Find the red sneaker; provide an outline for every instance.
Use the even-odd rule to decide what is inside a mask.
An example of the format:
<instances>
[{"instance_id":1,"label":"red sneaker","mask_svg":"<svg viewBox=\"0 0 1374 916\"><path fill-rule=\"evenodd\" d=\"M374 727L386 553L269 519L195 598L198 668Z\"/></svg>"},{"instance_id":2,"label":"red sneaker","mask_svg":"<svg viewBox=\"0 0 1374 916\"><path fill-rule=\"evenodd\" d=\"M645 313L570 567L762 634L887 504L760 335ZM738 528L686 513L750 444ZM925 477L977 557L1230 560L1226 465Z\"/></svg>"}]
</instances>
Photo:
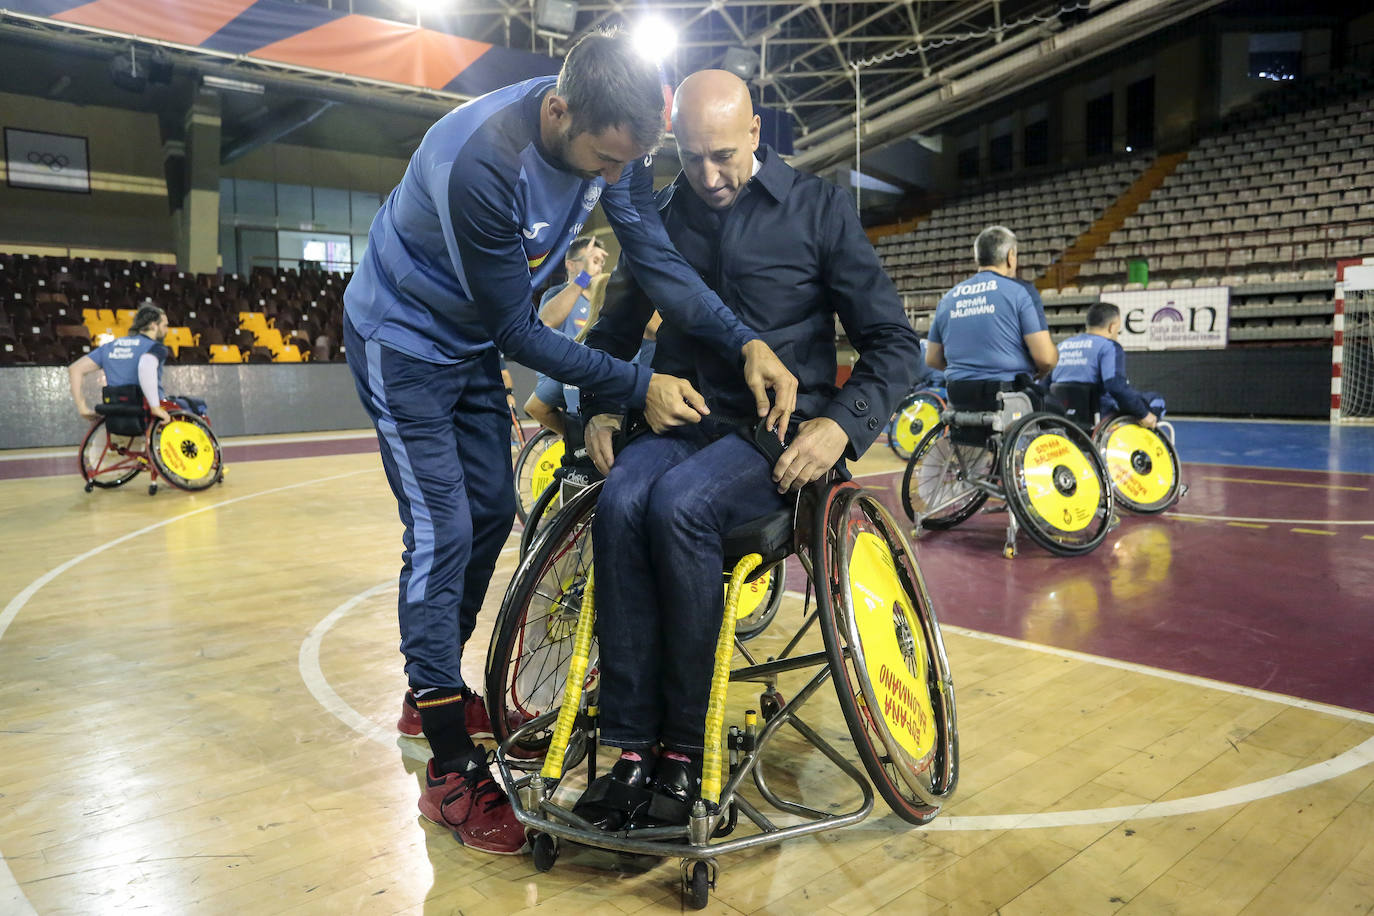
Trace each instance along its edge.
<instances>
[{"instance_id":1,"label":"red sneaker","mask_svg":"<svg viewBox=\"0 0 1374 916\"><path fill-rule=\"evenodd\" d=\"M397 723L397 728L400 734L409 737L424 737L422 719L414 697L413 691L408 688L404 696L400 718Z\"/></svg>"},{"instance_id":2,"label":"red sneaker","mask_svg":"<svg viewBox=\"0 0 1374 916\"><path fill-rule=\"evenodd\" d=\"M437 774L433 757L429 760L426 771L426 786L418 802L419 811L428 820L449 829L461 844L477 850L494 854L513 855L525 852L526 840L524 828L515 817L507 796L490 774L484 748L478 746L462 773Z\"/></svg>"},{"instance_id":3,"label":"red sneaker","mask_svg":"<svg viewBox=\"0 0 1374 916\"><path fill-rule=\"evenodd\" d=\"M468 687L464 702L465 724L469 736L475 739L480 738L495 738L489 716L486 709L484 700Z\"/></svg>"}]
</instances>

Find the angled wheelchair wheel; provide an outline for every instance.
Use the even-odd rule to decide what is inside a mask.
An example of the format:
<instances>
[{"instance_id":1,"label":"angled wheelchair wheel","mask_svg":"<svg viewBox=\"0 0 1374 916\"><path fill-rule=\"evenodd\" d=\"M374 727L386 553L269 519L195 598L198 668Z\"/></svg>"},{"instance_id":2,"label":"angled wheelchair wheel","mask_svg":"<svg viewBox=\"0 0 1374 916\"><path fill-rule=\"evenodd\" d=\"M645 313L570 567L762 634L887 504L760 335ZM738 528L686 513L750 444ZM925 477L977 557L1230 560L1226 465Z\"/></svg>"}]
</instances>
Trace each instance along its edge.
<instances>
[{"instance_id":1,"label":"angled wheelchair wheel","mask_svg":"<svg viewBox=\"0 0 1374 916\"><path fill-rule=\"evenodd\" d=\"M135 477L144 468L140 456L143 437L116 436L108 432L105 417L99 417L92 425L82 442L79 457L82 475L88 487L114 488L122 485Z\"/></svg>"},{"instance_id":2,"label":"angled wheelchair wheel","mask_svg":"<svg viewBox=\"0 0 1374 916\"><path fill-rule=\"evenodd\" d=\"M150 439L150 457L159 474L179 489L191 491L203 490L213 485L221 478L221 454L218 442L208 425L202 418L190 412L172 411L170 420L154 424Z\"/></svg>"},{"instance_id":3,"label":"angled wheelchair wheel","mask_svg":"<svg viewBox=\"0 0 1374 916\"><path fill-rule=\"evenodd\" d=\"M745 584L741 592L735 631L737 638L747 641L762 633L775 617L784 595L786 564L784 560L776 564L766 573Z\"/></svg>"},{"instance_id":4,"label":"angled wheelchair wheel","mask_svg":"<svg viewBox=\"0 0 1374 916\"><path fill-rule=\"evenodd\" d=\"M544 523L554 516L561 506L561 483L554 478L543 490L530 508L524 521L519 544L519 556L524 557L533 545Z\"/></svg>"},{"instance_id":5,"label":"angled wheelchair wheel","mask_svg":"<svg viewBox=\"0 0 1374 916\"><path fill-rule=\"evenodd\" d=\"M1038 411L1021 418L1005 435L1001 461L1001 475L1009 507L1021 528L1038 544L1056 555L1081 555L1094 550L1105 538L1111 522L1113 500L1105 463L1087 434L1074 423L1058 415Z\"/></svg>"},{"instance_id":6,"label":"angled wheelchair wheel","mask_svg":"<svg viewBox=\"0 0 1374 916\"><path fill-rule=\"evenodd\" d=\"M916 447L908 463L902 482L902 503L908 518L919 527L931 530L947 530L960 524L973 515L987 500L989 494L970 483L972 478L990 475L995 464L993 450L982 446L956 444L947 433L947 425L941 422L931 428Z\"/></svg>"},{"instance_id":7,"label":"angled wheelchair wheel","mask_svg":"<svg viewBox=\"0 0 1374 916\"><path fill-rule=\"evenodd\" d=\"M899 817L918 826L933 819L957 786L959 750L953 684L939 626L914 554L895 521L874 494L848 482L833 487L818 504L813 552L817 577L823 575L828 586L817 589L822 633L842 713L864 766L877 791Z\"/></svg>"},{"instance_id":8,"label":"angled wheelchair wheel","mask_svg":"<svg viewBox=\"0 0 1374 916\"><path fill-rule=\"evenodd\" d=\"M945 405L938 395L930 391L919 391L910 395L901 402L889 424L887 433L889 447L900 459L909 460L916 447L930 429L940 422L940 415Z\"/></svg>"},{"instance_id":9,"label":"angled wheelchair wheel","mask_svg":"<svg viewBox=\"0 0 1374 916\"><path fill-rule=\"evenodd\" d=\"M518 568L499 610L486 663L487 700L496 741L504 741L514 728L561 705L585 588L593 564L592 523L600 490L599 482L582 491L549 520L544 530ZM520 746L529 753L545 751L552 736L553 726L531 738ZM594 692L597 675L597 648L594 640L585 688ZM570 752L564 766L572 766L577 760Z\"/></svg>"},{"instance_id":10,"label":"angled wheelchair wheel","mask_svg":"<svg viewBox=\"0 0 1374 916\"><path fill-rule=\"evenodd\" d=\"M1116 502L1133 513L1154 514L1165 510L1179 500L1181 488L1181 471L1177 453L1171 441L1157 431L1145 428L1133 416L1118 414L1103 420L1094 433L1093 440L1105 461Z\"/></svg>"},{"instance_id":11,"label":"angled wheelchair wheel","mask_svg":"<svg viewBox=\"0 0 1374 916\"><path fill-rule=\"evenodd\" d=\"M529 438L516 456L514 467L514 483L516 492L517 514L522 523L526 522L529 511L539 496L553 480L553 473L561 464L564 449L562 439L550 429L541 428L535 435Z\"/></svg>"}]
</instances>

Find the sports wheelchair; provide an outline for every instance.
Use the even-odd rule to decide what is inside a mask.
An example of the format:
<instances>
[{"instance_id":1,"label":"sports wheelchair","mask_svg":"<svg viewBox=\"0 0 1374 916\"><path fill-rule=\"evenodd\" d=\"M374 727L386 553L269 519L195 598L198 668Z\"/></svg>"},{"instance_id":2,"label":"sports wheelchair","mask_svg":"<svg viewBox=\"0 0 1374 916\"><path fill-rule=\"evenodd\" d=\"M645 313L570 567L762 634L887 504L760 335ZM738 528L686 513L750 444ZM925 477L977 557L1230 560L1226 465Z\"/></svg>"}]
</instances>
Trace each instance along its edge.
<instances>
[{"instance_id":1,"label":"sports wheelchair","mask_svg":"<svg viewBox=\"0 0 1374 916\"><path fill-rule=\"evenodd\" d=\"M1113 413L1099 419L1099 395L1096 385L1063 382L1050 385L1051 395L1062 405L1067 416L1090 433L1107 466L1115 502L1129 511L1140 514L1157 514L1173 506L1187 491L1187 485L1182 482L1180 464L1175 445L1176 438L1173 424L1159 420L1154 430L1144 427L1130 414Z\"/></svg>"},{"instance_id":2,"label":"sports wheelchair","mask_svg":"<svg viewBox=\"0 0 1374 916\"><path fill-rule=\"evenodd\" d=\"M888 445L895 455L904 461L909 460L915 448L929 429L939 422L940 416L947 406L942 390L933 388L920 388L912 392L900 402L886 430Z\"/></svg>"},{"instance_id":3,"label":"sports wheelchair","mask_svg":"<svg viewBox=\"0 0 1374 916\"><path fill-rule=\"evenodd\" d=\"M591 526L602 484L594 483L571 499L544 529L512 580L500 611L486 666L487 703L500 745L497 764L512 793L513 810L530 833L536 869L552 868L564 843L657 857L680 857L682 890L692 908L703 908L718 877L717 855L860 823L874 810L874 788L900 818L919 826L933 819L955 790L958 773L958 739L952 678L939 628L914 552L876 495L851 482L822 481L806 487L795 505L730 531L724 539L729 590L717 645L708 714L700 797L691 802L688 824L604 832L572 813L570 778L584 759L588 784L595 779L599 687ZM771 565L778 569L793 555L808 575L801 626L778 655L760 663L748 649L739 625L749 579ZM762 766L770 743L788 725L854 784L862 800L848 812L825 811L779 795ZM861 762L863 772L800 716L802 708L828 680L833 680L845 723ZM761 683L758 708L725 730L727 687L731 683ZM741 789L750 778L761 800L798 820L786 826L775 824ZM779 674L810 670L810 679L788 700L777 689ZM810 627L819 624L825 650L794 654ZM521 772L530 763L511 754L544 753L541 769ZM725 839L743 824L742 836Z\"/></svg>"},{"instance_id":4,"label":"sports wheelchair","mask_svg":"<svg viewBox=\"0 0 1374 916\"><path fill-rule=\"evenodd\" d=\"M181 490L198 491L222 482L224 471L219 443L210 427L208 418L188 410L176 401L164 399L161 406L171 415L167 422L151 417L139 385L107 386L102 389L102 402L93 408L100 417L93 422L80 447L79 460L86 491L119 487L146 469L150 476L149 495L157 493L159 477Z\"/></svg>"},{"instance_id":5,"label":"sports wheelchair","mask_svg":"<svg viewBox=\"0 0 1374 916\"><path fill-rule=\"evenodd\" d=\"M1114 521L1112 493L1104 461L1086 432L1060 414L1036 410L1027 391L998 391L975 398L972 402L957 402L951 390L952 406L918 444L904 472L901 492L903 507L918 536L925 531L950 529L969 519L991 498L1005 502L1009 517L1003 554L1008 560L1017 554L1017 533L1023 528L1036 543L1055 554L1066 556L1086 554L1102 543Z\"/></svg>"}]
</instances>

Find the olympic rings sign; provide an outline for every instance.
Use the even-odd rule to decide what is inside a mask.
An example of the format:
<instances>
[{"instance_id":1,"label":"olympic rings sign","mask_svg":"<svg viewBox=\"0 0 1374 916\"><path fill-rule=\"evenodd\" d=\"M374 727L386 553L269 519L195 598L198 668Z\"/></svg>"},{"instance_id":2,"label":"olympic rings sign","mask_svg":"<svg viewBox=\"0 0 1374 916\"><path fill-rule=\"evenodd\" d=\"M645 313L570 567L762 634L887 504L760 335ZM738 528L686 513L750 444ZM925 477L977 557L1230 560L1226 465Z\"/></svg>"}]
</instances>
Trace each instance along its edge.
<instances>
[{"instance_id":1,"label":"olympic rings sign","mask_svg":"<svg viewBox=\"0 0 1374 916\"><path fill-rule=\"evenodd\" d=\"M91 192L87 141L85 137L35 131L7 127L3 129L8 184L12 187L84 193Z\"/></svg>"}]
</instances>

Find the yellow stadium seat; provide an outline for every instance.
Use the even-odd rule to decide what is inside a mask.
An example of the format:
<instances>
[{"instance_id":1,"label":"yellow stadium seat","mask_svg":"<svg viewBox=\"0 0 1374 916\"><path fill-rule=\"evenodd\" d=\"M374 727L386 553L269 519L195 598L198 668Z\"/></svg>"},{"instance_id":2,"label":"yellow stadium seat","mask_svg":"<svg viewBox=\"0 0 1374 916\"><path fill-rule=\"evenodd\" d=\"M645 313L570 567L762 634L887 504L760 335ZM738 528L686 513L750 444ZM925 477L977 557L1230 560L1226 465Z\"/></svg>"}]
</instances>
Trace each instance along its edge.
<instances>
[{"instance_id":1,"label":"yellow stadium seat","mask_svg":"<svg viewBox=\"0 0 1374 916\"><path fill-rule=\"evenodd\" d=\"M261 312L241 312L239 313L239 328L247 330L257 335L266 331L269 327L270 323L265 314Z\"/></svg>"},{"instance_id":2,"label":"yellow stadium seat","mask_svg":"<svg viewBox=\"0 0 1374 916\"><path fill-rule=\"evenodd\" d=\"M232 344L210 345L210 363L242 363L243 359L238 347Z\"/></svg>"},{"instance_id":3,"label":"yellow stadium seat","mask_svg":"<svg viewBox=\"0 0 1374 916\"><path fill-rule=\"evenodd\" d=\"M280 333L276 328L268 328L261 331L255 331L256 344L266 347L274 353L274 355L279 353L285 345Z\"/></svg>"},{"instance_id":4,"label":"yellow stadium seat","mask_svg":"<svg viewBox=\"0 0 1374 916\"><path fill-rule=\"evenodd\" d=\"M136 316L137 311L133 309L119 309L114 311L114 317L115 323L119 326L127 328L131 326Z\"/></svg>"},{"instance_id":5,"label":"yellow stadium seat","mask_svg":"<svg viewBox=\"0 0 1374 916\"><path fill-rule=\"evenodd\" d=\"M169 328L163 343L172 351L174 356L179 355L179 349L183 346L194 346L198 344L199 336L192 333L188 327L178 326Z\"/></svg>"},{"instance_id":6,"label":"yellow stadium seat","mask_svg":"<svg viewBox=\"0 0 1374 916\"><path fill-rule=\"evenodd\" d=\"M305 361L298 347L291 345L289 346L284 346L279 350L274 353L274 362L287 363L299 363Z\"/></svg>"}]
</instances>

